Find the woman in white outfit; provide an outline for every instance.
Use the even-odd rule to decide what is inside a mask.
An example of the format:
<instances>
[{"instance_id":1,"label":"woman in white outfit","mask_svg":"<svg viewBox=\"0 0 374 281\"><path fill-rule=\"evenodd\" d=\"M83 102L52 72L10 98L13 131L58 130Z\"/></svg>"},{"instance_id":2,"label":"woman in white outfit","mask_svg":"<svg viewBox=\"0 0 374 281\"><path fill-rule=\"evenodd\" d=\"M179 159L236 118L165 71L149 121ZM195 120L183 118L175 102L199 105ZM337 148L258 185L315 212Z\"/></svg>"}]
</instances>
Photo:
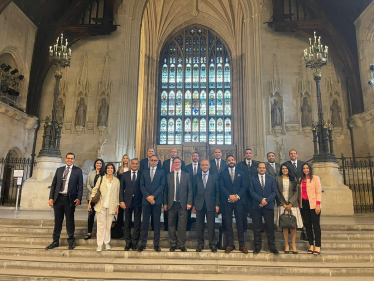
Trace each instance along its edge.
<instances>
[{"instance_id":1,"label":"woman in white outfit","mask_svg":"<svg viewBox=\"0 0 374 281\"><path fill-rule=\"evenodd\" d=\"M112 220L114 215L118 214L120 181L114 176L115 171L115 167L113 163L108 163L105 169L106 174L102 178L98 180L92 192L91 198L88 206L88 210L92 209L91 208L91 201L100 188L101 195L98 203L94 206L97 216L97 252L101 252L104 244L106 250L110 250L111 248L109 244L111 236L111 226Z\"/></svg>"},{"instance_id":2,"label":"woman in white outfit","mask_svg":"<svg viewBox=\"0 0 374 281\"><path fill-rule=\"evenodd\" d=\"M297 228L302 228L303 224L298 201L299 196L300 192L296 177L294 173L294 169L287 164L289 163L283 163L280 168L280 176L276 177L277 191L277 197L276 197L278 208L278 222L279 220L279 215L283 214L285 210L287 211L291 211L296 218L297 224ZM285 252L286 254L290 253L288 238L289 231L291 232L292 246L292 251L295 255L298 253L296 245L296 228L294 229L283 228L283 234L285 242Z\"/></svg>"}]
</instances>

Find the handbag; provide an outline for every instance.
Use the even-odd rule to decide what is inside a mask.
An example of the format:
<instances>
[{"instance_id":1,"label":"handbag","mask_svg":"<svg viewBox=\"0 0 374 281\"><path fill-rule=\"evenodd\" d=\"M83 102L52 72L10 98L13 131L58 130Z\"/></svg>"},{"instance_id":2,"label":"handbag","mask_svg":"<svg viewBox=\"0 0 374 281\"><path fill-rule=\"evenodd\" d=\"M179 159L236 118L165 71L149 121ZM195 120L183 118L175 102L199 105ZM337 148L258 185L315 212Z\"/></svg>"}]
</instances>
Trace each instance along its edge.
<instances>
[{"instance_id":1,"label":"handbag","mask_svg":"<svg viewBox=\"0 0 374 281\"><path fill-rule=\"evenodd\" d=\"M118 222L118 221L115 215L114 217L114 221L112 221L111 230L111 238L114 239L119 239L123 237L124 233L122 228Z\"/></svg>"},{"instance_id":2,"label":"handbag","mask_svg":"<svg viewBox=\"0 0 374 281\"><path fill-rule=\"evenodd\" d=\"M95 195L91 200L91 204L97 204L99 202L101 195L100 187L102 182L102 176L101 179L99 187L96 194Z\"/></svg>"},{"instance_id":3,"label":"handbag","mask_svg":"<svg viewBox=\"0 0 374 281\"><path fill-rule=\"evenodd\" d=\"M284 210L283 215L282 213L279 217L279 224L281 228L296 229L297 227L297 223L296 218L293 214L292 216L292 211L288 211L288 215L286 212L286 210Z\"/></svg>"}]
</instances>

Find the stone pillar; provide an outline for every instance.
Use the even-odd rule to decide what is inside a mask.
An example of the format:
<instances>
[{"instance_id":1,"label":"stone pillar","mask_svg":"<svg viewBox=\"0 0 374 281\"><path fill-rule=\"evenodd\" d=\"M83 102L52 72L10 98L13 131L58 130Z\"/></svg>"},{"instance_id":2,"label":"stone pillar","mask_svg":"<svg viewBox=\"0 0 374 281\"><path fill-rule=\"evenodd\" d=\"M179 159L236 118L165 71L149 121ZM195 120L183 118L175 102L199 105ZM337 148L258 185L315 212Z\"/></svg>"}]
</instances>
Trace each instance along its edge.
<instances>
[{"instance_id":1,"label":"stone pillar","mask_svg":"<svg viewBox=\"0 0 374 281\"><path fill-rule=\"evenodd\" d=\"M50 210L51 208L48 204L50 191L50 187L55 173L56 169L63 165L60 157L48 157L45 156L41 157L36 157L37 165L34 169L32 177L26 180L23 185L22 190L22 199L20 203L20 210Z\"/></svg>"},{"instance_id":2,"label":"stone pillar","mask_svg":"<svg viewBox=\"0 0 374 281\"><path fill-rule=\"evenodd\" d=\"M338 164L334 162L322 162L313 164L314 174L319 176L321 180L322 190L321 212L323 216L354 216L354 210L352 192L349 187L343 184L342 177L338 170Z\"/></svg>"}]
</instances>

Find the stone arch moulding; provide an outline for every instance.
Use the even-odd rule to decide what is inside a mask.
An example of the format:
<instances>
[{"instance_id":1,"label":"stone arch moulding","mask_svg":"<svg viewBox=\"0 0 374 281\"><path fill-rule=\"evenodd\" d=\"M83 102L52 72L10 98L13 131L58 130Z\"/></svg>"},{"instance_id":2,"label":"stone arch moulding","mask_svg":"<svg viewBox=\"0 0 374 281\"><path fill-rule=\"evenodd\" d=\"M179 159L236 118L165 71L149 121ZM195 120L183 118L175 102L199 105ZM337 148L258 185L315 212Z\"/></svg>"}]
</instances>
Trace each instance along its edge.
<instances>
[{"instance_id":1,"label":"stone arch moulding","mask_svg":"<svg viewBox=\"0 0 374 281\"><path fill-rule=\"evenodd\" d=\"M13 148L9 149L5 155L5 157L16 158L22 158L24 154L18 147L11 147Z\"/></svg>"},{"instance_id":2,"label":"stone arch moulding","mask_svg":"<svg viewBox=\"0 0 374 281\"><path fill-rule=\"evenodd\" d=\"M16 46L8 46L1 50L0 55L6 54L10 54L16 62L16 66L12 66L17 68L22 75L24 75L24 79L22 83L21 82L20 93L20 99L19 104L22 109L26 109L26 105L27 95L29 80L29 74L30 70L21 53Z\"/></svg>"}]
</instances>

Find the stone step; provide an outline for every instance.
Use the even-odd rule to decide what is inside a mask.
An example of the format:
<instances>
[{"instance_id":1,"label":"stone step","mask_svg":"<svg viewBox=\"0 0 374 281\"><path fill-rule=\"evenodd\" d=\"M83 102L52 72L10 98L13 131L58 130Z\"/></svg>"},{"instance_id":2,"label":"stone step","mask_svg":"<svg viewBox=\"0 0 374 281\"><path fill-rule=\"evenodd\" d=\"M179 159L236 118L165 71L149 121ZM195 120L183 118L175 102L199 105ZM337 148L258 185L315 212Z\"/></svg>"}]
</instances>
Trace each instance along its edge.
<instances>
[{"instance_id":1,"label":"stone step","mask_svg":"<svg viewBox=\"0 0 374 281\"><path fill-rule=\"evenodd\" d=\"M348 241L322 240L322 250L347 251L353 250L358 251L374 250L374 242L364 241ZM52 241L52 237L14 236L10 236L2 234L0 237L0 244L7 243L26 245L24 244L49 245ZM87 240L76 238L75 243L78 246L89 246L96 247L96 241L94 238ZM297 245L298 251L306 251L310 245L305 241L297 241ZM111 245L121 247L125 247L125 241L122 239L111 239ZM198 243L194 240L187 240L185 244L186 248L192 249L196 249ZM167 248L170 247L169 239L165 238L161 238L159 246ZM276 247L280 250L284 249L284 240L276 240ZM253 250L253 240L246 240L246 246L249 250ZM67 246L67 240L61 237L60 242L60 246ZM148 248L153 248L153 242L150 237L147 242ZM266 240L264 238L263 241L262 249L267 250L268 248ZM205 248L209 248L208 241L205 241ZM237 250L239 246L236 240L234 244Z\"/></svg>"},{"instance_id":2,"label":"stone step","mask_svg":"<svg viewBox=\"0 0 374 281\"><path fill-rule=\"evenodd\" d=\"M54 221L53 212L51 211L49 215L51 216L47 219L31 219L9 218L0 218L0 225L15 225L15 224L19 226L23 225L36 226L54 226ZM322 224L321 227L322 231L364 231L362 232L370 231L374 231L374 224L353 224L349 225L339 224ZM87 219L76 219L75 222L76 227L87 227ZM248 220L249 223L247 228L251 229L252 225L250 220ZM216 227L219 227L219 220L216 221ZM236 229L236 224L234 223L232 228ZM163 230L163 221L161 224ZM86 212L83 213L86 215Z\"/></svg>"},{"instance_id":3,"label":"stone step","mask_svg":"<svg viewBox=\"0 0 374 281\"><path fill-rule=\"evenodd\" d=\"M109 260L105 258L85 258L55 257L43 257L25 256L21 257L15 256L2 256L0 259L0 268L51 270L89 272L121 272L126 273L130 272L153 273L171 273L175 274L185 272L194 273L196 276L206 274L258 275L289 276L295 275L302 276L308 276L312 275L316 277L331 276L373 276L374 272L373 264L369 263L340 264L336 265L326 264L322 262L322 257L316 257L316 262L304 263L295 267L293 262L276 262L249 260L236 260L234 265L231 260L187 260L169 259L165 260L159 259L127 259L121 258Z\"/></svg>"},{"instance_id":4,"label":"stone step","mask_svg":"<svg viewBox=\"0 0 374 281\"><path fill-rule=\"evenodd\" d=\"M78 246L73 250L68 250L66 246L61 246L52 250L45 250L43 245L24 245L20 246L15 244L0 244L0 256L39 257L66 257L79 259L88 257L93 258L99 257L109 259L107 260L124 258L128 259L181 260L214 260L219 261L223 260L230 261L234 261L253 260L267 262L293 262L295 266L299 266L299 263L303 263L316 262L317 259L325 263L371 263L374 267L374 251L359 253L353 250L349 252L324 251L320 256L314 256L306 253L306 251L300 251L298 255L281 253L280 255L274 255L264 250L259 254L255 256L250 252L247 256L235 249L232 253L226 254L223 250L219 250L216 254L207 249L199 253L193 250L183 253L178 250L175 252L169 252L169 248L162 248L162 252L155 252L151 246L142 252L132 251L124 251L122 247L116 247L112 245L112 250L99 253L95 253L96 247L84 246Z\"/></svg>"},{"instance_id":5,"label":"stone step","mask_svg":"<svg viewBox=\"0 0 374 281\"><path fill-rule=\"evenodd\" d=\"M19 269L8 268L4 269L0 269L0 280L37 281L43 280L48 281L81 281L124 280L194 280L198 281L203 280L226 281L236 280L239 281L248 281L248 275L218 274L206 274L202 275L189 273L136 273L128 272L125 274L122 272L88 272L70 271L31 269ZM317 279L320 281L352 281L354 277L345 277L341 276L337 277L325 277L321 276ZM272 281L282 280L275 277L275 276L251 275L251 280ZM287 281L299 281L301 278L305 281L315 281L316 277L304 276L287 276ZM366 277L360 276L360 281L372 281L372 277Z\"/></svg>"},{"instance_id":6,"label":"stone step","mask_svg":"<svg viewBox=\"0 0 374 281\"><path fill-rule=\"evenodd\" d=\"M323 239L330 240L340 240L344 241L349 240L349 241L360 240L374 240L374 231L347 231L343 232L339 231L322 231L322 235ZM0 225L0 234L20 234L39 235L43 235L43 234L47 236L53 234L53 226L31 226ZM75 234L76 237L85 236L87 232L87 228L80 226L76 227ZM187 239L196 239L197 237L196 231L188 231L186 234ZM245 234L246 239L253 239L253 232L249 229ZM283 233L280 231L276 231L275 234L277 239L283 239ZM168 232L161 230L160 234L162 238L168 238ZM93 234L95 237L96 230L96 226L94 225ZM219 232L216 228L216 238L218 238ZM297 232L297 238L301 237L300 236L300 231ZM64 226L62 233L66 234L65 228ZM237 233L234 229L234 237L236 237ZM205 232L206 240L207 238L207 229ZM264 233L264 239L266 236Z\"/></svg>"}]
</instances>

